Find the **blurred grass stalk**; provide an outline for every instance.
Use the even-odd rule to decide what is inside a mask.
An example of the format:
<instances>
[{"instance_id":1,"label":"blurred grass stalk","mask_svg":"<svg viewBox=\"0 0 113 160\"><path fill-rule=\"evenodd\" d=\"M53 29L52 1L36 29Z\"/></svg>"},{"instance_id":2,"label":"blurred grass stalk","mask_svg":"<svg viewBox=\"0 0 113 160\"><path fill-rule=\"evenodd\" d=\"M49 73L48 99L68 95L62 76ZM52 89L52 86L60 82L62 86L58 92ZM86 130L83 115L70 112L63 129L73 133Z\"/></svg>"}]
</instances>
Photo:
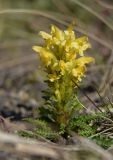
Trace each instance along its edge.
<instances>
[{"instance_id":1,"label":"blurred grass stalk","mask_svg":"<svg viewBox=\"0 0 113 160\"><path fill-rule=\"evenodd\" d=\"M69 27L69 23L68 21L67 23L65 18L67 17L67 18L70 22L71 23L74 18L75 17L67 16L69 15L65 16L64 15L60 13L58 14L57 12L56 16L57 15L56 17L54 12L51 12L43 11L28 9L3 9L1 10L0 11L0 15L8 15L15 14L13 15L18 14L24 14L36 16L42 16L52 20L63 25L67 27L68 25ZM113 49L112 45L103 39L98 38L95 34L81 28L81 26L77 26L75 30L81 33L86 35L102 45L110 49L111 50L113 50ZM4 27L4 25L6 24L2 23L2 27ZM80 25L80 22L79 23Z\"/></svg>"}]
</instances>

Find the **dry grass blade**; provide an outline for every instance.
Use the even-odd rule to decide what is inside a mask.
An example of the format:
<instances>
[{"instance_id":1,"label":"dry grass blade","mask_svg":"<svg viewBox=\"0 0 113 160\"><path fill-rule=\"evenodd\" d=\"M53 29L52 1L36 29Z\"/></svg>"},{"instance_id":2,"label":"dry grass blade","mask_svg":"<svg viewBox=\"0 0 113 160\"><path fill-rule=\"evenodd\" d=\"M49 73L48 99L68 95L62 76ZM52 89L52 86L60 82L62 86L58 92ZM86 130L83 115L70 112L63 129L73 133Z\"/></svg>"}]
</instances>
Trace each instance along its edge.
<instances>
[{"instance_id":1,"label":"dry grass blade","mask_svg":"<svg viewBox=\"0 0 113 160\"><path fill-rule=\"evenodd\" d=\"M106 106L106 103L104 99L101 95L97 88L95 88L98 95L102 104L103 106L104 104L104 108L105 106L107 110L112 117L112 114L108 106L107 104Z\"/></svg>"},{"instance_id":2,"label":"dry grass blade","mask_svg":"<svg viewBox=\"0 0 113 160\"><path fill-rule=\"evenodd\" d=\"M89 137L91 138L95 137L104 133L104 134L109 131L113 129L113 127L109 127L111 128L108 128L102 131L91 136Z\"/></svg>"},{"instance_id":3,"label":"dry grass blade","mask_svg":"<svg viewBox=\"0 0 113 160\"><path fill-rule=\"evenodd\" d=\"M89 31L84 30L79 27L75 27L77 28L75 30L81 33L86 34L86 35L100 44L110 49L111 50L113 50L113 49L112 45L108 43L104 40L99 38L93 34L88 32Z\"/></svg>"},{"instance_id":4,"label":"dry grass blade","mask_svg":"<svg viewBox=\"0 0 113 160\"><path fill-rule=\"evenodd\" d=\"M113 10L113 5L111 4L109 4L101 0L95 0L99 5L107 9Z\"/></svg>"},{"instance_id":5,"label":"dry grass blade","mask_svg":"<svg viewBox=\"0 0 113 160\"><path fill-rule=\"evenodd\" d=\"M80 86L77 85L79 84L76 84L74 80L72 80L75 85L75 87L76 85L79 90L80 88L80 90L83 94L93 105L97 110L98 108L98 112L99 110L102 114L103 112L95 103L88 95L84 92Z\"/></svg>"},{"instance_id":6,"label":"dry grass blade","mask_svg":"<svg viewBox=\"0 0 113 160\"><path fill-rule=\"evenodd\" d=\"M92 157L92 155L95 159L96 160L112 160L112 156L106 151L88 140L78 136L74 137L78 142L78 144L77 145L69 146L60 146L52 144L48 144L47 142L42 142L28 139L24 139L13 135L11 134L7 134L3 132L0 132L0 151L2 151L7 152L11 154L15 154L19 156L21 156L21 158L27 156L27 157L31 156L35 156L44 158L44 157L48 159L48 158L53 159L73 160L80 160L81 154L84 159L84 160L91 159Z\"/></svg>"},{"instance_id":7,"label":"dry grass blade","mask_svg":"<svg viewBox=\"0 0 113 160\"><path fill-rule=\"evenodd\" d=\"M14 59L6 61L4 64L4 62L0 64L0 70L8 69L17 65L24 64L27 62L28 63L32 61L38 60L37 59L35 55L34 56L32 55L28 55L30 56L25 55L25 56L18 58L20 59L15 59L14 61Z\"/></svg>"},{"instance_id":8,"label":"dry grass blade","mask_svg":"<svg viewBox=\"0 0 113 160\"><path fill-rule=\"evenodd\" d=\"M58 16L58 18L54 16L54 15L53 11L51 15L49 12L44 12L35 10L25 9L5 9L0 11L0 15L15 14L23 14L34 15L38 15L43 16L47 18L57 22L67 27L68 25L69 27L69 23L66 22L61 19L61 17L59 18ZM79 27L76 27L75 29L76 31L86 35L95 41L104 46L110 49L111 50L113 50L113 46L104 40L99 38L93 34L88 32L89 31L86 31L79 26Z\"/></svg>"},{"instance_id":9,"label":"dry grass blade","mask_svg":"<svg viewBox=\"0 0 113 160\"><path fill-rule=\"evenodd\" d=\"M67 6L66 7L65 3L62 2L64 1L58 1L52 0L53 3L58 9L61 13L66 13L70 14L71 13Z\"/></svg>"},{"instance_id":10,"label":"dry grass blade","mask_svg":"<svg viewBox=\"0 0 113 160\"><path fill-rule=\"evenodd\" d=\"M109 87L109 84L111 84L113 80L112 76L113 78L113 69L111 65L112 65L113 59L113 53L112 51L108 61L107 68L103 77L102 76L101 84L99 88L99 93L100 91L103 96L104 96L106 92Z\"/></svg>"},{"instance_id":11,"label":"dry grass blade","mask_svg":"<svg viewBox=\"0 0 113 160\"><path fill-rule=\"evenodd\" d=\"M112 31L113 29L113 25L112 25L102 16L98 13L92 8L87 5L83 4L85 3L80 2L80 0L71 0L72 2L77 4L79 6L86 10L92 14L100 20L105 24L107 25L105 26L108 26Z\"/></svg>"},{"instance_id":12,"label":"dry grass blade","mask_svg":"<svg viewBox=\"0 0 113 160\"><path fill-rule=\"evenodd\" d=\"M50 146L45 143L38 142L30 140L26 140L13 135L0 132L0 150L12 153L20 154L23 155L21 154L27 155L25 154L30 155L44 156L52 158L57 158L58 156L57 152L50 147Z\"/></svg>"},{"instance_id":13,"label":"dry grass blade","mask_svg":"<svg viewBox=\"0 0 113 160\"><path fill-rule=\"evenodd\" d=\"M109 137L113 138L113 133L108 133L110 132L104 134L108 137Z\"/></svg>"},{"instance_id":14,"label":"dry grass blade","mask_svg":"<svg viewBox=\"0 0 113 160\"><path fill-rule=\"evenodd\" d=\"M107 97L108 100L110 105L111 105L112 109L113 108L113 104L109 97ZM112 112L111 113L112 115Z\"/></svg>"},{"instance_id":15,"label":"dry grass blade","mask_svg":"<svg viewBox=\"0 0 113 160\"><path fill-rule=\"evenodd\" d=\"M56 19L54 16L42 11L40 11L29 9L5 9L0 11L0 15L9 14L20 14L18 13L23 14L34 15L38 15L43 16L49 19L51 19L55 21L59 21L57 22L61 23L63 22L59 19Z\"/></svg>"},{"instance_id":16,"label":"dry grass blade","mask_svg":"<svg viewBox=\"0 0 113 160\"><path fill-rule=\"evenodd\" d=\"M85 24L80 22L80 20L75 17L71 15L71 16L64 14L66 15L64 15L60 13L48 12L50 14L56 15L54 16L58 19L61 19L62 20L61 24L65 26L66 26L70 25L65 21L69 21L71 23L75 18L77 22L77 26L75 28L76 31L78 32L86 35L98 43L106 47L111 50L113 50L112 43L112 41L109 41L109 42L103 37L99 38L101 37L97 38L99 37L95 35L90 28L91 31L87 30L87 26L85 26Z\"/></svg>"}]
</instances>

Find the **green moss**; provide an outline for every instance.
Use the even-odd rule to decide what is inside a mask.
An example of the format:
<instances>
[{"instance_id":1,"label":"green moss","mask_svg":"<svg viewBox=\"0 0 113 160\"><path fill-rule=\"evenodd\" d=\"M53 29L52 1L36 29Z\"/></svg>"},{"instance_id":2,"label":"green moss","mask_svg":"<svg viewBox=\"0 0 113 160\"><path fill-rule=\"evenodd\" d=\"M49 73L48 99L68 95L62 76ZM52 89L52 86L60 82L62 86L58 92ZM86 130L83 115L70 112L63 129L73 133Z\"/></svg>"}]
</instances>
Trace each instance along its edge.
<instances>
[{"instance_id":1,"label":"green moss","mask_svg":"<svg viewBox=\"0 0 113 160\"><path fill-rule=\"evenodd\" d=\"M106 149L110 147L112 144L113 146L113 138L111 138L105 135L99 135L91 139L93 140L99 145L104 148Z\"/></svg>"},{"instance_id":2,"label":"green moss","mask_svg":"<svg viewBox=\"0 0 113 160\"><path fill-rule=\"evenodd\" d=\"M26 137L32 138L36 138L36 139L40 137L42 137L48 139L52 141L57 141L60 137L61 136L57 133L59 132L57 132L51 128L47 122L42 120L36 119L28 118L23 120L26 121L32 124L33 126L33 127L32 131L26 131L28 130L22 131L21 132L20 130L19 135Z\"/></svg>"},{"instance_id":3,"label":"green moss","mask_svg":"<svg viewBox=\"0 0 113 160\"><path fill-rule=\"evenodd\" d=\"M98 114L91 115L91 114L89 115L85 114L87 115L82 115L76 117L76 119L75 117L71 123L71 128L80 135L86 137L90 138L91 139L97 143L97 144L106 149L107 148L109 148L112 144L113 146L113 138L104 134L103 130L106 130L103 128L99 133L98 128L103 127L102 124L103 126L103 121L105 121L104 117L110 118L108 113L96 113Z\"/></svg>"}]
</instances>

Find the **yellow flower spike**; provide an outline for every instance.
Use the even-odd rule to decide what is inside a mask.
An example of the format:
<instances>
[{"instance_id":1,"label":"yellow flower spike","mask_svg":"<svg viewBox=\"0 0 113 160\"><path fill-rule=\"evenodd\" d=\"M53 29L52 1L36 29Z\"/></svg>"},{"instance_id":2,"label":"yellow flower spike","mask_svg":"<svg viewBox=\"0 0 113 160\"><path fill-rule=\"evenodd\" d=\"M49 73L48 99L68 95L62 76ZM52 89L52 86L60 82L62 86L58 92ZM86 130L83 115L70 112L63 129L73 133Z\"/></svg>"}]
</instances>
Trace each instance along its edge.
<instances>
[{"instance_id":1,"label":"yellow flower spike","mask_svg":"<svg viewBox=\"0 0 113 160\"><path fill-rule=\"evenodd\" d=\"M48 77L50 81L51 82L55 82L55 81L60 79L63 76L67 75L71 76L72 75L78 83L84 75L85 73L85 65L90 63L94 61L94 60L92 57L84 56L84 51L92 46L90 44L88 41L88 37L86 36L85 36L78 38L76 37L74 32L73 30L74 26L72 24L67 30L63 31L59 29L59 28L54 25L52 25L50 34L49 34L45 32L41 31L40 34L45 40L45 46L43 47L38 46L34 46L33 49L34 50L39 53L39 55L46 68L46 70L48 73ZM79 59L78 56L78 55L80 55ZM50 66L49 67L49 68L46 67ZM71 77L70 80L71 82Z\"/></svg>"},{"instance_id":2,"label":"yellow flower spike","mask_svg":"<svg viewBox=\"0 0 113 160\"><path fill-rule=\"evenodd\" d=\"M76 110L80 110L82 106L78 99L78 98L75 91L74 91L80 83L82 79L85 75L86 67L86 65L94 61L95 60L91 57L87 56L84 55L84 51L91 47L90 43L88 42L88 38L85 36L78 38L76 37L73 29L74 29L73 25L68 28L68 29L64 31L60 30L57 26L52 25L50 34L49 34L45 32L41 31L40 34L44 40L45 43L44 46L33 46L33 50L38 53L40 58L44 65L45 69L47 73L47 78L46 82L48 86L49 92L45 92L45 100L44 109L45 113L40 112L41 116L45 116L51 120L55 122L59 130L59 133L62 132L62 135L68 135L68 130L70 133L70 123L73 120ZM47 107L47 111L46 109L45 107Z\"/></svg>"}]
</instances>

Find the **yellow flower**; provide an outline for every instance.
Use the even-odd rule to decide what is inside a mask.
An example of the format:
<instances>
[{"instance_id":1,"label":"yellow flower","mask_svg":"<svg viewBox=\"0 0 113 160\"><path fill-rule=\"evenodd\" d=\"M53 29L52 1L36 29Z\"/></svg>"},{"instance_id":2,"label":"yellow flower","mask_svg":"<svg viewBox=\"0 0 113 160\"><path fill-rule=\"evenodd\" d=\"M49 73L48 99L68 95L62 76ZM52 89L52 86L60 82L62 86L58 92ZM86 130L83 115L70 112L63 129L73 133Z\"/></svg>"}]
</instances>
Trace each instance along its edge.
<instances>
[{"instance_id":1,"label":"yellow flower","mask_svg":"<svg viewBox=\"0 0 113 160\"><path fill-rule=\"evenodd\" d=\"M61 75L64 75L65 73L66 67L66 63L62 60L60 60L59 63L59 68L61 72Z\"/></svg>"},{"instance_id":2,"label":"yellow flower","mask_svg":"<svg viewBox=\"0 0 113 160\"><path fill-rule=\"evenodd\" d=\"M84 37L79 38L75 41L78 43L78 51L81 56L83 56L83 52L87 49L92 47L91 46L89 42L88 41L88 37L84 36Z\"/></svg>"},{"instance_id":3,"label":"yellow flower","mask_svg":"<svg viewBox=\"0 0 113 160\"><path fill-rule=\"evenodd\" d=\"M65 55L66 59L66 61L70 61L75 59L76 58L76 54L72 52L72 53L67 52Z\"/></svg>"},{"instance_id":4,"label":"yellow flower","mask_svg":"<svg viewBox=\"0 0 113 160\"><path fill-rule=\"evenodd\" d=\"M61 77L57 76L54 72L54 74L49 74L48 77L51 82L53 82L59 79Z\"/></svg>"},{"instance_id":5,"label":"yellow flower","mask_svg":"<svg viewBox=\"0 0 113 160\"><path fill-rule=\"evenodd\" d=\"M51 35L45 32L41 31L40 30L40 35L45 39L51 39L53 37Z\"/></svg>"},{"instance_id":6,"label":"yellow flower","mask_svg":"<svg viewBox=\"0 0 113 160\"><path fill-rule=\"evenodd\" d=\"M45 66L49 66L52 62L53 60L55 64L56 60L56 59L54 55L45 48L37 46L33 46L33 50L39 53L41 59L45 65Z\"/></svg>"},{"instance_id":7,"label":"yellow flower","mask_svg":"<svg viewBox=\"0 0 113 160\"><path fill-rule=\"evenodd\" d=\"M74 62L75 63L74 59L73 61L67 62L66 65L66 71L70 74L72 70L75 66Z\"/></svg>"},{"instance_id":8,"label":"yellow flower","mask_svg":"<svg viewBox=\"0 0 113 160\"><path fill-rule=\"evenodd\" d=\"M57 89L55 92L55 95L60 103L61 100L61 95L59 90Z\"/></svg>"},{"instance_id":9,"label":"yellow flower","mask_svg":"<svg viewBox=\"0 0 113 160\"><path fill-rule=\"evenodd\" d=\"M88 64L94 61L94 60L92 57L84 56L84 51L91 47L90 43L88 42L88 38L85 36L78 38L76 36L73 30L73 28L72 26L67 29L68 30L63 31L61 30L57 27L53 25L52 24L50 34L49 34L45 32L41 31L40 34L44 39L45 40L45 44L44 47L36 46L33 47L33 51L34 50L39 53L41 60L45 66L47 71L50 82L54 82L58 80L63 76L68 76L68 79L70 76L70 82L72 76L78 84L79 83L84 75L85 73L86 68L86 64Z\"/></svg>"},{"instance_id":10,"label":"yellow flower","mask_svg":"<svg viewBox=\"0 0 113 160\"><path fill-rule=\"evenodd\" d=\"M59 42L64 40L64 32L62 31L57 27L53 25L51 27L51 34L53 38L55 37L58 41L59 39Z\"/></svg>"},{"instance_id":11,"label":"yellow flower","mask_svg":"<svg viewBox=\"0 0 113 160\"><path fill-rule=\"evenodd\" d=\"M79 66L85 66L83 65L87 64L91 62L94 62L94 59L92 57L84 56L82 57L81 57L75 60L75 64Z\"/></svg>"},{"instance_id":12,"label":"yellow flower","mask_svg":"<svg viewBox=\"0 0 113 160\"><path fill-rule=\"evenodd\" d=\"M75 60L74 63L72 71L72 76L76 78L78 84L81 80L83 76L84 78L84 74L86 70L86 64L87 64L94 61L95 60L91 57L87 57L83 56L84 57L81 57Z\"/></svg>"},{"instance_id":13,"label":"yellow flower","mask_svg":"<svg viewBox=\"0 0 113 160\"><path fill-rule=\"evenodd\" d=\"M83 67L80 67L72 69L72 74L76 79L77 77L77 81L81 81L81 77L84 76L85 68L85 66L81 66Z\"/></svg>"}]
</instances>

